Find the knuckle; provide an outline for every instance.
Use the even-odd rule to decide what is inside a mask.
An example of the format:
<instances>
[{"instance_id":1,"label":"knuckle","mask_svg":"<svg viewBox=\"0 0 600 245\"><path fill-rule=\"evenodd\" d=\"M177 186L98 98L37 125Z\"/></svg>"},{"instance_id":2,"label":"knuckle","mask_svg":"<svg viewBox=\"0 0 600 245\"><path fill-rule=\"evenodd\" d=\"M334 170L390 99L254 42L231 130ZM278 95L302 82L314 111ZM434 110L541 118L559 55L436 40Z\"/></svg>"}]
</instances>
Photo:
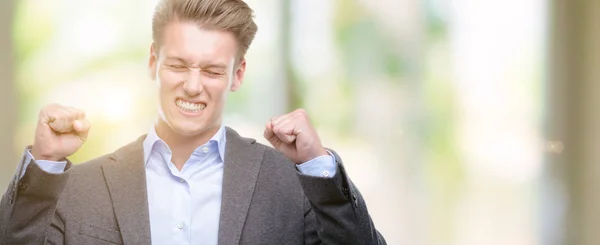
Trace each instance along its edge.
<instances>
[{"instance_id":1,"label":"knuckle","mask_svg":"<svg viewBox=\"0 0 600 245\"><path fill-rule=\"evenodd\" d=\"M68 119L71 121L77 120L78 116L78 113L74 112L69 112L68 115Z\"/></svg>"},{"instance_id":2,"label":"knuckle","mask_svg":"<svg viewBox=\"0 0 600 245\"><path fill-rule=\"evenodd\" d=\"M280 118L273 118L271 122L273 128L277 127L281 124L281 120L278 119Z\"/></svg>"},{"instance_id":3,"label":"knuckle","mask_svg":"<svg viewBox=\"0 0 600 245\"><path fill-rule=\"evenodd\" d=\"M50 111L55 111L60 110L65 108L65 107L61 105L56 103L51 103L53 104L50 104L45 107L44 108Z\"/></svg>"},{"instance_id":4,"label":"knuckle","mask_svg":"<svg viewBox=\"0 0 600 245\"><path fill-rule=\"evenodd\" d=\"M40 109L39 114L41 116L47 114L52 111L54 110L55 106L55 104L49 104L44 106Z\"/></svg>"},{"instance_id":5,"label":"knuckle","mask_svg":"<svg viewBox=\"0 0 600 245\"><path fill-rule=\"evenodd\" d=\"M59 120L64 120L65 118L65 114L61 111L53 111L48 113L48 116L54 118L54 120L58 121Z\"/></svg>"},{"instance_id":6,"label":"knuckle","mask_svg":"<svg viewBox=\"0 0 600 245\"><path fill-rule=\"evenodd\" d=\"M300 108L296 110L296 114L297 113L301 115L306 115L307 113L305 109L304 108Z\"/></svg>"},{"instance_id":7,"label":"knuckle","mask_svg":"<svg viewBox=\"0 0 600 245\"><path fill-rule=\"evenodd\" d=\"M77 116L78 116L76 112L71 110L65 110L63 116L64 114L65 119L71 121L75 120L76 118L77 120Z\"/></svg>"}]
</instances>

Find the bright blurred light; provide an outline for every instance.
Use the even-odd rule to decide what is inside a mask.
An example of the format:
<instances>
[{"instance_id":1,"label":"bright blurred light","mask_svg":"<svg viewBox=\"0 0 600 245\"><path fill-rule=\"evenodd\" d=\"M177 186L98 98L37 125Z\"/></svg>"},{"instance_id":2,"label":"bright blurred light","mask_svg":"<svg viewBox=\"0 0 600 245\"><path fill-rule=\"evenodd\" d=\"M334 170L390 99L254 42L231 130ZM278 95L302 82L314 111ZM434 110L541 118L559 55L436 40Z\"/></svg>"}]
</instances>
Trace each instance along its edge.
<instances>
[{"instance_id":1,"label":"bright blurred light","mask_svg":"<svg viewBox=\"0 0 600 245\"><path fill-rule=\"evenodd\" d=\"M95 104L100 112L101 112L102 118L109 122L116 122L123 121L123 119L128 118L133 112L133 107L134 103L133 99L138 99L134 95L133 91L122 89L120 90L110 91L110 97L106 98L101 102Z\"/></svg>"},{"instance_id":2,"label":"bright blurred light","mask_svg":"<svg viewBox=\"0 0 600 245\"><path fill-rule=\"evenodd\" d=\"M71 44L72 52L80 53L78 54L89 57L95 56L107 53L113 50L118 43L118 23L113 19L101 16L97 13L96 15L88 16L82 18L70 25L66 26L65 34L60 36L64 39L60 42Z\"/></svg>"},{"instance_id":3,"label":"bright blurred light","mask_svg":"<svg viewBox=\"0 0 600 245\"><path fill-rule=\"evenodd\" d=\"M543 35L543 11L536 11L544 8L544 1L540 0L523 2L519 0L505 1L493 1L469 0L455 2L453 6L454 13L452 17L451 38L453 52L456 86L461 114L459 118L460 122L459 136L461 147L466 157L465 164L473 175L491 176L517 182L531 181L540 176L542 159L541 133L539 129L541 92L535 89L541 81L535 79L540 72Z\"/></svg>"}]
</instances>

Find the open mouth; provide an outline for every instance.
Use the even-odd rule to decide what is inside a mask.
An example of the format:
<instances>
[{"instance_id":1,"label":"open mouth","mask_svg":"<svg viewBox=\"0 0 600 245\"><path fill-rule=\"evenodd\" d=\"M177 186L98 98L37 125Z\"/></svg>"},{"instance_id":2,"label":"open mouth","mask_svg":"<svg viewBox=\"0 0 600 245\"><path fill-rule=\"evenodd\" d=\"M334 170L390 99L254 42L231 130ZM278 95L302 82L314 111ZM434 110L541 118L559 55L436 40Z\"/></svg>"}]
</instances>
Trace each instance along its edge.
<instances>
[{"instance_id":1,"label":"open mouth","mask_svg":"<svg viewBox=\"0 0 600 245\"><path fill-rule=\"evenodd\" d=\"M204 109L206 108L206 104L202 102L191 102L180 99L177 99L175 102L176 106L178 107L182 110L186 112L195 113L199 112Z\"/></svg>"}]
</instances>

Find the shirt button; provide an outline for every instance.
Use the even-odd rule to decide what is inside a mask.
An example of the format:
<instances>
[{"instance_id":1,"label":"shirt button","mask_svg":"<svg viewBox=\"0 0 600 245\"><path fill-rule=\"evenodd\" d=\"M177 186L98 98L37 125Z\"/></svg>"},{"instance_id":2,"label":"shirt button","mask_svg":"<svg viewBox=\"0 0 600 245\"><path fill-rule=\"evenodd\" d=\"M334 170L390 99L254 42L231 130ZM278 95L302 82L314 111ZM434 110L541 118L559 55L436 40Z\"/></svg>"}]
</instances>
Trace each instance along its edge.
<instances>
[{"instance_id":1,"label":"shirt button","mask_svg":"<svg viewBox=\"0 0 600 245\"><path fill-rule=\"evenodd\" d=\"M182 183L186 182L185 181L183 178L179 178L179 182Z\"/></svg>"},{"instance_id":2,"label":"shirt button","mask_svg":"<svg viewBox=\"0 0 600 245\"><path fill-rule=\"evenodd\" d=\"M330 175L329 171L326 170L322 172L322 176L325 177L329 177Z\"/></svg>"},{"instance_id":3,"label":"shirt button","mask_svg":"<svg viewBox=\"0 0 600 245\"><path fill-rule=\"evenodd\" d=\"M177 227L180 231L181 230L184 228L184 223L182 222L180 224L179 223Z\"/></svg>"},{"instance_id":4,"label":"shirt button","mask_svg":"<svg viewBox=\"0 0 600 245\"><path fill-rule=\"evenodd\" d=\"M204 147L203 150L204 153L208 153L209 152L209 148L208 147Z\"/></svg>"}]
</instances>

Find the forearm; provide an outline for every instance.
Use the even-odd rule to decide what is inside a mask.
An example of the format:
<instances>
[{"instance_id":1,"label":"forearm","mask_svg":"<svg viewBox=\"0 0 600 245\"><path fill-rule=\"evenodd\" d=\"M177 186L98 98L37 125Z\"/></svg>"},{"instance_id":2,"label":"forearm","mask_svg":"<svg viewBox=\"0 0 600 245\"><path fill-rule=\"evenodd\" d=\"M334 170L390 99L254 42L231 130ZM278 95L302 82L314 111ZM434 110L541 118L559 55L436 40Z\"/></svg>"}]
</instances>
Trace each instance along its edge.
<instances>
[{"instance_id":1,"label":"forearm","mask_svg":"<svg viewBox=\"0 0 600 245\"><path fill-rule=\"evenodd\" d=\"M70 173L68 170L63 173L55 174L44 171L31 159L27 158L24 153L22 162L19 166L15 175L4 195L0 204L0 244L43 244L45 240L45 235L55 214L56 207L58 199L66 185ZM69 169L71 164L67 164L66 169ZM30 160L27 164L23 161Z\"/></svg>"},{"instance_id":2,"label":"forearm","mask_svg":"<svg viewBox=\"0 0 600 245\"><path fill-rule=\"evenodd\" d=\"M352 183L347 176L340 159L339 156L335 156L338 167L336 175L331 178L309 176L300 174L298 175L308 201L310 212L306 212L308 221L315 229L321 243L326 244L385 244L385 241L375 228L371 219L364 201L358 190ZM309 237L307 241L315 240ZM316 219L314 222L309 219Z\"/></svg>"}]
</instances>

